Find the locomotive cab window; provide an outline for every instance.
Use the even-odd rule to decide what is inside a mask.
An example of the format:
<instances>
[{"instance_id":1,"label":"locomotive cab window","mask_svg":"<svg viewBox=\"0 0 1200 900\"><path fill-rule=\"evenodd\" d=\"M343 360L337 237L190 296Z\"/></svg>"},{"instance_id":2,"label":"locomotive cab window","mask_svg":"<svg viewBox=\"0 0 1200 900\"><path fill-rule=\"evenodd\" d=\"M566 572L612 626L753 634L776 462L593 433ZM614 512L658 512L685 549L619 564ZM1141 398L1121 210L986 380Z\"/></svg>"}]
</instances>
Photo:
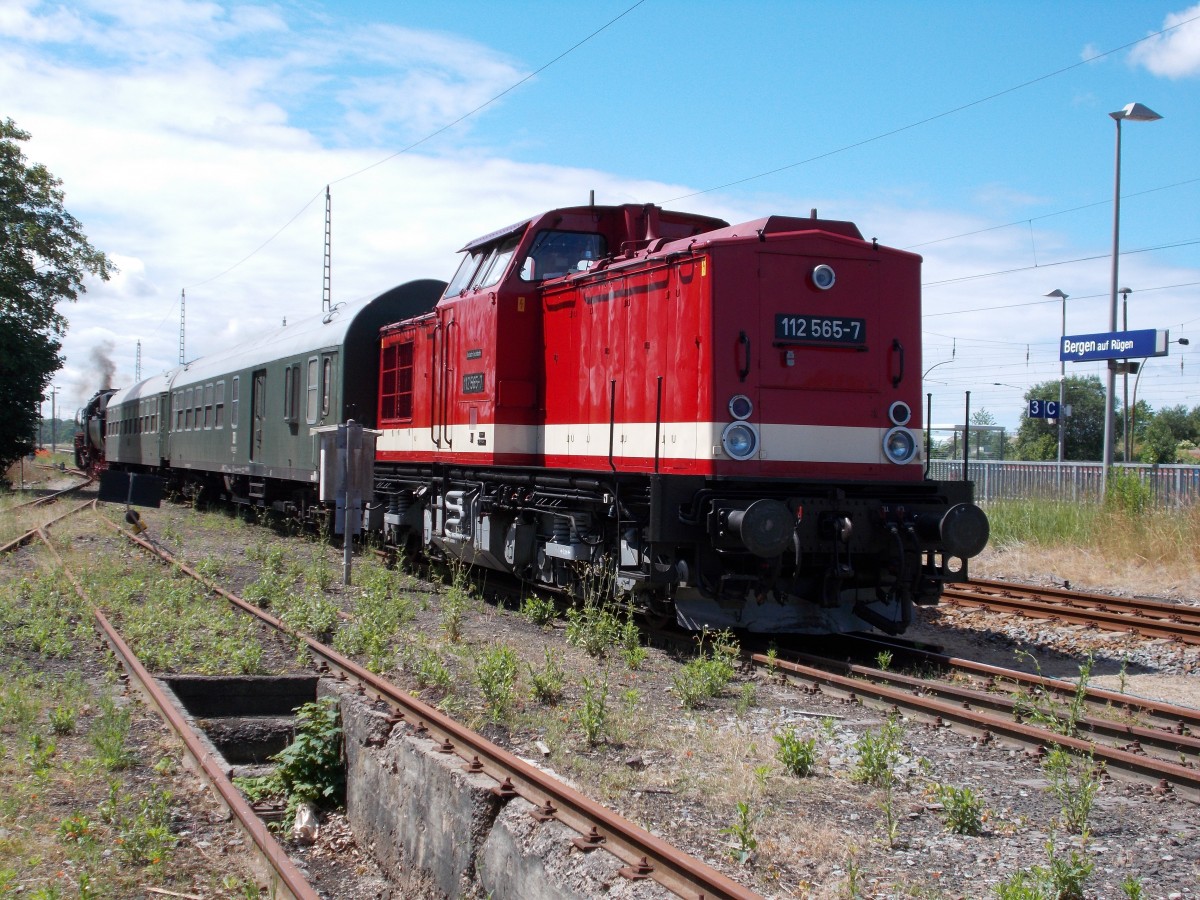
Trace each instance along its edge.
<instances>
[{"instance_id":1,"label":"locomotive cab window","mask_svg":"<svg viewBox=\"0 0 1200 900\"><path fill-rule=\"evenodd\" d=\"M507 270L521 238L521 233L516 233L489 245L477 248L464 258L458 270L445 291L444 297L457 296L468 290L476 290L492 286L499 282Z\"/></svg>"},{"instance_id":2,"label":"locomotive cab window","mask_svg":"<svg viewBox=\"0 0 1200 900\"><path fill-rule=\"evenodd\" d=\"M447 297L457 296L469 287L485 258L487 252L483 249L478 248L465 256L443 295Z\"/></svg>"},{"instance_id":3,"label":"locomotive cab window","mask_svg":"<svg viewBox=\"0 0 1200 900\"><path fill-rule=\"evenodd\" d=\"M387 420L408 420L412 418L413 382L413 340L387 346L383 350L381 366L381 418Z\"/></svg>"},{"instance_id":4,"label":"locomotive cab window","mask_svg":"<svg viewBox=\"0 0 1200 900\"><path fill-rule=\"evenodd\" d=\"M536 282L586 270L590 264L607 255L606 242L603 235L592 233L545 230L539 232L528 253L522 261L521 279L528 282Z\"/></svg>"}]
</instances>

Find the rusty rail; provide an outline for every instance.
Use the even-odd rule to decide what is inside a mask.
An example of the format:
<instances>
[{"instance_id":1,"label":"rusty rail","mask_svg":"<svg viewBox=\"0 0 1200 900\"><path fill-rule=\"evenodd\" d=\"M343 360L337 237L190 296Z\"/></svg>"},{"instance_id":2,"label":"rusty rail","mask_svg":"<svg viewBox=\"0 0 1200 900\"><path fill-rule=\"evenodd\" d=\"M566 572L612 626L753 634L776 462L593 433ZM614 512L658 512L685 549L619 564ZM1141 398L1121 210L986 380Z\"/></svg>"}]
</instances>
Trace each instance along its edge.
<instances>
[{"instance_id":1,"label":"rusty rail","mask_svg":"<svg viewBox=\"0 0 1200 900\"><path fill-rule=\"evenodd\" d=\"M1018 721L1020 709L1016 700L1008 694L970 688L880 669L789 651L788 658L822 668L836 670L850 677L866 678L931 698L935 697L971 709L986 709ZM1155 749L1161 758L1174 760L1190 756L1190 768L1200 760L1200 737L1185 726L1179 729L1153 728L1126 722L1118 722L1102 718L1081 716L1073 723L1076 729L1119 749ZM1056 738L1059 732L1050 731Z\"/></svg>"},{"instance_id":2,"label":"rusty rail","mask_svg":"<svg viewBox=\"0 0 1200 900\"><path fill-rule=\"evenodd\" d=\"M985 679L990 686L1000 681L1008 681L1031 690L1039 690L1073 698L1080 686L1074 682L992 665L894 643L877 636L856 635L855 639L860 643L888 650L912 660L964 673L972 677ZM1200 710L1087 685L1085 692L1085 701L1094 706L1119 708L1130 714L1162 723L1161 728L1179 734L1200 735Z\"/></svg>"},{"instance_id":3,"label":"rusty rail","mask_svg":"<svg viewBox=\"0 0 1200 900\"><path fill-rule=\"evenodd\" d=\"M80 490L89 485L94 481L93 477L82 473L77 473L84 476L85 480L68 488L48 494L14 505L12 509L20 509L42 505L51 503L66 495Z\"/></svg>"},{"instance_id":4,"label":"rusty rail","mask_svg":"<svg viewBox=\"0 0 1200 900\"><path fill-rule=\"evenodd\" d=\"M104 520L122 535L179 569L231 603L279 631L305 643L312 654L330 669L356 681L393 709L399 719L407 720L447 752L459 755L468 771L485 773L498 782L494 792L502 798L520 796L536 807L540 819L553 818L577 831L588 844L597 844L627 864L620 874L633 878L650 878L677 895L692 900L760 900L760 895L726 876L522 760L311 637L294 632L275 617L220 587L164 550L132 534L115 523Z\"/></svg>"},{"instance_id":5,"label":"rusty rail","mask_svg":"<svg viewBox=\"0 0 1200 900\"><path fill-rule=\"evenodd\" d=\"M1190 644L1200 644L1200 617L1197 610L1184 606L1068 592L1052 589L999 584L995 590L972 589L973 581L966 587L946 588L941 599L947 605L971 606L1082 625L1090 625L1117 632L1136 633L1151 637L1164 638Z\"/></svg>"},{"instance_id":6,"label":"rusty rail","mask_svg":"<svg viewBox=\"0 0 1200 900\"><path fill-rule=\"evenodd\" d=\"M104 639L113 650L131 679L166 723L180 738L196 772L217 794L221 802L233 815L241 828L251 840L268 870L271 896L291 900L320 900L320 895L312 888L238 790L226 777L215 757L208 750L99 608L92 605L92 613ZM91 599L51 543L44 530L39 528L35 532L54 556L79 597L91 606Z\"/></svg>"},{"instance_id":7,"label":"rusty rail","mask_svg":"<svg viewBox=\"0 0 1200 900\"><path fill-rule=\"evenodd\" d=\"M1192 801L1200 801L1200 770L1142 755L1134 751L1109 747L974 709L969 703L951 702L864 678L837 673L823 667L809 666L754 653L751 658L755 663L789 679L806 682L818 690L827 689L855 701L865 698L898 710L902 708L939 724L956 725L980 734L985 742L999 737L1027 746L1044 747L1048 742L1081 754L1090 755L1114 774L1124 774L1162 786L1171 786Z\"/></svg>"},{"instance_id":8,"label":"rusty rail","mask_svg":"<svg viewBox=\"0 0 1200 900\"><path fill-rule=\"evenodd\" d=\"M94 506L96 501L89 500L55 517L28 531L24 534L0 547L0 556L22 546L37 537L42 530L63 519L90 506Z\"/></svg>"}]
</instances>

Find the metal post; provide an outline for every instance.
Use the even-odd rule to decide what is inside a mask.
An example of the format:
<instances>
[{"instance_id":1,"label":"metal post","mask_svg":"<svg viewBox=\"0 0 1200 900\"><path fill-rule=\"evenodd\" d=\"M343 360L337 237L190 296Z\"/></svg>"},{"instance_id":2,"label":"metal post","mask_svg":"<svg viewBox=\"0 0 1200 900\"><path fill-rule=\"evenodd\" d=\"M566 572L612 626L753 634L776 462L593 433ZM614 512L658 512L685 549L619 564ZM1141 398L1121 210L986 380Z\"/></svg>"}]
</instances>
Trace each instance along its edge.
<instances>
[{"instance_id":1,"label":"metal post","mask_svg":"<svg viewBox=\"0 0 1200 900\"><path fill-rule=\"evenodd\" d=\"M1132 437L1130 425L1129 389L1128 378L1128 359L1122 359L1123 387L1123 420L1122 424L1124 436L1123 447L1123 462L1130 463L1132 455ZM1119 290L1122 296L1122 331L1128 331L1127 307L1128 294L1132 291L1126 287Z\"/></svg>"},{"instance_id":2,"label":"metal post","mask_svg":"<svg viewBox=\"0 0 1200 900\"><path fill-rule=\"evenodd\" d=\"M932 393L927 393L927 406L925 423L926 435L926 459L925 476L928 478L931 466L932 440L931 430L932 400Z\"/></svg>"},{"instance_id":3,"label":"metal post","mask_svg":"<svg viewBox=\"0 0 1200 900\"><path fill-rule=\"evenodd\" d=\"M51 451L52 457L56 450L56 393L60 390L57 386L53 386L51 390L52 407L51 428Z\"/></svg>"},{"instance_id":4,"label":"metal post","mask_svg":"<svg viewBox=\"0 0 1200 900\"><path fill-rule=\"evenodd\" d=\"M1154 121L1162 117L1140 103L1130 103L1118 111L1109 114L1116 124L1114 175L1114 197L1109 320L1109 332L1116 332L1118 280L1120 205L1121 150L1121 123L1123 119L1138 121ZM1113 364L1110 360L1106 367L1105 413L1104 424L1104 444L1101 477L1101 499L1106 498L1108 470L1113 466L1115 378Z\"/></svg>"},{"instance_id":5,"label":"metal post","mask_svg":"<svg viewBox=\"0 0 1200 900\"><path fill-rule=\"evenodd\" d=\"M1121 127L1121 116L1114 115L1116 127L1113 230L1110 281L1110 310L1108 332L1115 332L1117 323L1118 258L1119 254ZM1103 438L1103 455L1101 475L1101 500L1107 497L1107 480L1109 468L1113 465L1114 455L1114 410L1115 374L1111 360L1106 365L1105 412Z\"/></svg>"},{"instance_id":6,"label":"metal post","mask_svg":"<svg viewBox=\"0 0 1200 900\"><path fill-rule=\"evenodd\" d=\"M350 428L352 420L345 425L339 426L340 449L342 453L342 490L339 497L343 504L343 585L351 585L351 574L353 530L351 526Z\"/></svg>"},{"instance_id":7,"label":"metal post","mask_svg":"<svg viewBox=\"0 0 1200 900\"><path fill-rule=\"evenodd\" d=\"M964 427L963 456L963 465L962 478L963 482L968 481L969 444L970 402L970 391L966 391L965 396Z\"/></svg>"}]
</instances>

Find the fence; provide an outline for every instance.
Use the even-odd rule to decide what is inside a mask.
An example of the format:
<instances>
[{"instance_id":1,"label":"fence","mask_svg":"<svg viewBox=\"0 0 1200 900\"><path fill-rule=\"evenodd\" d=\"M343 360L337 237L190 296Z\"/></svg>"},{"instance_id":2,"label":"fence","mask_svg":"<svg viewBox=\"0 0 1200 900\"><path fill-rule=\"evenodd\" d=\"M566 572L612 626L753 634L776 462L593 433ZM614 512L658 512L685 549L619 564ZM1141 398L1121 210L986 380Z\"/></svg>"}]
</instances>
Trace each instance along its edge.
<instances>
[{"instance_id":1,"label":"fence","mask_svg":"<svg viewBox=\"0 0 1200 900\"><path fill-rule=\"evenodd\" d=\"M1066 502L1100 502L1103 464L1096 462L1026 462L973 460L967 465L967 478L975 483L975 497L978 502L999 500L1042 499ZM1154 504L1159 507L1180 507L1200 502L1200 465L1161 465L1117 464L1113 469L1135 474L1141 483L1149 487ZM959 481L963 479L963 463L961 459L934 459L929 461L929 477L936 480Z\"/></svg>"}]
</instances>

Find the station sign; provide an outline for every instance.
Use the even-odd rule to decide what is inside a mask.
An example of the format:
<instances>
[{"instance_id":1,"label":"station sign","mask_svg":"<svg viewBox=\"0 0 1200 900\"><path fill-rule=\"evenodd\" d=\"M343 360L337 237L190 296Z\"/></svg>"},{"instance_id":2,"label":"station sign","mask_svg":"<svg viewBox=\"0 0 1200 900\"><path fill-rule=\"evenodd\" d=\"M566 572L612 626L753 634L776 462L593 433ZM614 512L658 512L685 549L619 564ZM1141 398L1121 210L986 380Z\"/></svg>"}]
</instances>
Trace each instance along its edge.
<instances>
[{"instance_id":1,"label":"station sign","mask_svg":"<svg viewBox=\"0 0 1200 900\"><path fill-rule=\"evenodd\" d=\"M1088 361L1168 356L1169 332L1165 330L1145 329L1141 330L1065 336L1061 339L1060 352L1060 361L1084 362Z\"/></svg>"},{"instance_id":2,"label":"station sign","mask_svg":"<svg viewBox=\"0 0 1200 900\"><path fill-rule=\"evenodd\" d=\"M1057 419L1059 414L1059 403L1054 400L1049 400L1029 399L1028 414L1028 418L1036 418Z\"/></svg>"}]
</instances>

